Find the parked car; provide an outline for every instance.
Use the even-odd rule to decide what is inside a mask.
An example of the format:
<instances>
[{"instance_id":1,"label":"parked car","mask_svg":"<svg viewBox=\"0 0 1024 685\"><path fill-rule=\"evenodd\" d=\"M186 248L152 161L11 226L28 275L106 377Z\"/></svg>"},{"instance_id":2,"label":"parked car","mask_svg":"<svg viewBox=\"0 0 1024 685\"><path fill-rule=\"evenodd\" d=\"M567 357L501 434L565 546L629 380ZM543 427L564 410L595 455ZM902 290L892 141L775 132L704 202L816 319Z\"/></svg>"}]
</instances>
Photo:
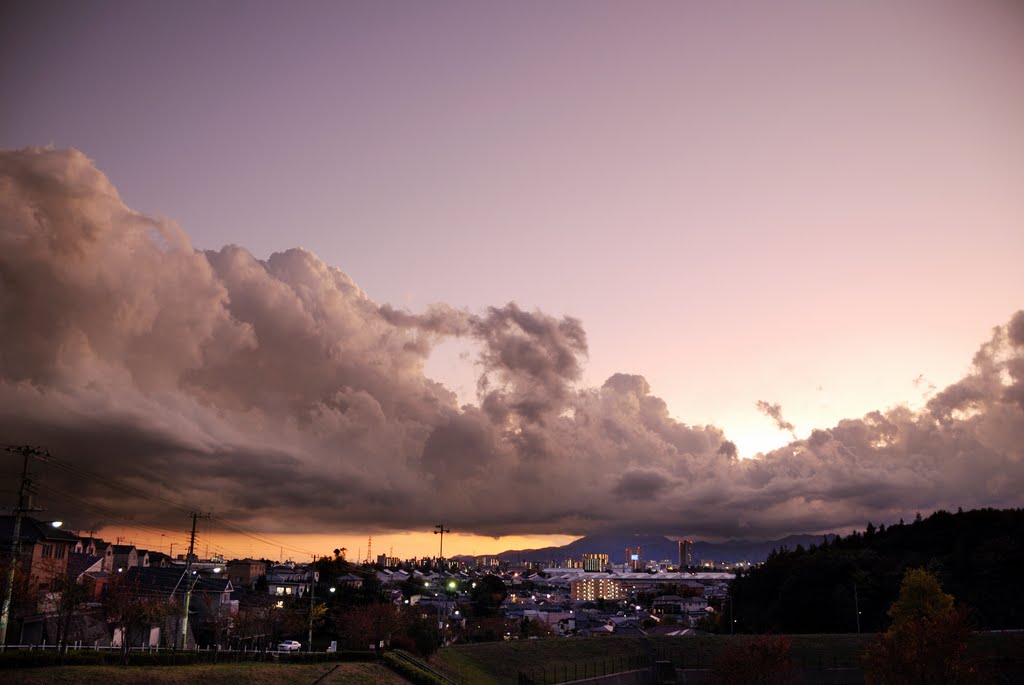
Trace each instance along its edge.
<instances>
[{"instance_id":1,"label":"parked car","mask_svg":"<svg viewBox=\"0 0 1024 685\"><path fill-rule=\"evenodd\" d=\"M301 648L301 643L297 641L293 640L285 640L277 646L278 651L299 651Z\"/></svg>"}]
</instances>

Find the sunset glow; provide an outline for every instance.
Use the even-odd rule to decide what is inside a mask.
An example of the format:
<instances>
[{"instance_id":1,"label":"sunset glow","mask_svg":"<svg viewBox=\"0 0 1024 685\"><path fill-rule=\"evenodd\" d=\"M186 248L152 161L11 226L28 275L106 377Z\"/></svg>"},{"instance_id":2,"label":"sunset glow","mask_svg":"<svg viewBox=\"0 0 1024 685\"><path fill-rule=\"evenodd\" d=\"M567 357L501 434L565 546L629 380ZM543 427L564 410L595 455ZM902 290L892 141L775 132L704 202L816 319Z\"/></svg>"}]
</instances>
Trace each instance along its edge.
<instances>
[{"instance_id":1,"label":"sunset glow","mask_svg":"<svg viewBox=\"0 0 1024 685\"><path fill-rule=\"evenodd\" d=\"M194 511L215 514L203 542L226 556L309 557L342 548L411 557L437 554L434 523L451 526L444 553L479 555L554 544L608 530L721 539L830 531L955 507L1019 506L1024 477L1024 13L1019 2L542 3L264 3L6 3L0 15L0 310L0 443L45 446L54 457L34 473L38 504L72 528L179 552ZM0 462L5 498L13 497L20 461Z\"/></svg>"}]
</instances>

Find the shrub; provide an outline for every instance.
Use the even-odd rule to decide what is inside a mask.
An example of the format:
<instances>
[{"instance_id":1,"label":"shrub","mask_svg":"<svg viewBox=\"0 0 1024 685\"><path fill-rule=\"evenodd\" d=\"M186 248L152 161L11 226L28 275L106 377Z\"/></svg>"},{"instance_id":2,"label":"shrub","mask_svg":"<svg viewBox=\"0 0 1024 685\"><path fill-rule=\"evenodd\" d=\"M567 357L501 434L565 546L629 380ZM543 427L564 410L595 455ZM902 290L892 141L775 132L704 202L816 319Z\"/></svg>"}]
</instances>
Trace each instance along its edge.
<instances>
[{"instance_id":1,"label":"shrub","mask_svg":"<svg viewBox=\"0 0 1024 685\"><path fill-rule=\"evenodd\" d=\"M793 673L793 665L789 655L791 643L789 639L781 636L764 635L727 647L718 654L712 666L712 674L714 681L726 685L781 685L792 681Z\"/></svg>"}]
</instances>

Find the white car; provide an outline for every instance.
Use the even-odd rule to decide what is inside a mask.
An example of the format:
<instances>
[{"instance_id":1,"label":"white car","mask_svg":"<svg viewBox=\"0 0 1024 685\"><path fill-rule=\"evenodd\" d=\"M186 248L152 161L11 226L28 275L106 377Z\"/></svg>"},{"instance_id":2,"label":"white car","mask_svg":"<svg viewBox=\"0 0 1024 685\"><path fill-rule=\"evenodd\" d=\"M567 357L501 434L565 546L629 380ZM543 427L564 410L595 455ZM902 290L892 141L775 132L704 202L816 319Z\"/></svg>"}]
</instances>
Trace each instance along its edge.
<instances>
[{"instance_id":1,"label":"white car","mask_svg":"<svg viewBox=\"0 0 1024 685\"><path fill-rule=\"evenodd\" d=\"M301 648L301 643L297 641L293 640L286 640L281 643L277 646L278 651L299 651Z\"/></svg>"}]
</instances>

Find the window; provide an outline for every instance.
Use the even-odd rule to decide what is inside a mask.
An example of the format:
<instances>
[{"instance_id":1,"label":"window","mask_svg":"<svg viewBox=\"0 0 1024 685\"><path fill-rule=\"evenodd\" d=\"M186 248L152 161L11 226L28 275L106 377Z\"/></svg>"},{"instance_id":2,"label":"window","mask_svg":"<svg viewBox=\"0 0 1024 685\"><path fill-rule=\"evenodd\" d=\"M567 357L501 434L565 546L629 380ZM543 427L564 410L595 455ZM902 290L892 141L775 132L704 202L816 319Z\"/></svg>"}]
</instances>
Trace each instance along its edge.
<instances>
[{"instance_id":1,"label":"window","mask_svg":"<svg viewBox=\"0 0 1024 685\"><path fill-rule=\"evenodd\" d=\"M56 547L55 552L55 559L63 559L66 553L66 549L64 545Z\"/></svg>"},{"instance_id":2,"label":"window","mask_svg":"<svg viewBox=\"0 0 1024 685\"><path fill-rule=\"evenodd\" d=\"M50 558L53 554L53 545L42 544L41 548L43 549L41 554L42 558Z\"/></svg>"}]
</instances>

